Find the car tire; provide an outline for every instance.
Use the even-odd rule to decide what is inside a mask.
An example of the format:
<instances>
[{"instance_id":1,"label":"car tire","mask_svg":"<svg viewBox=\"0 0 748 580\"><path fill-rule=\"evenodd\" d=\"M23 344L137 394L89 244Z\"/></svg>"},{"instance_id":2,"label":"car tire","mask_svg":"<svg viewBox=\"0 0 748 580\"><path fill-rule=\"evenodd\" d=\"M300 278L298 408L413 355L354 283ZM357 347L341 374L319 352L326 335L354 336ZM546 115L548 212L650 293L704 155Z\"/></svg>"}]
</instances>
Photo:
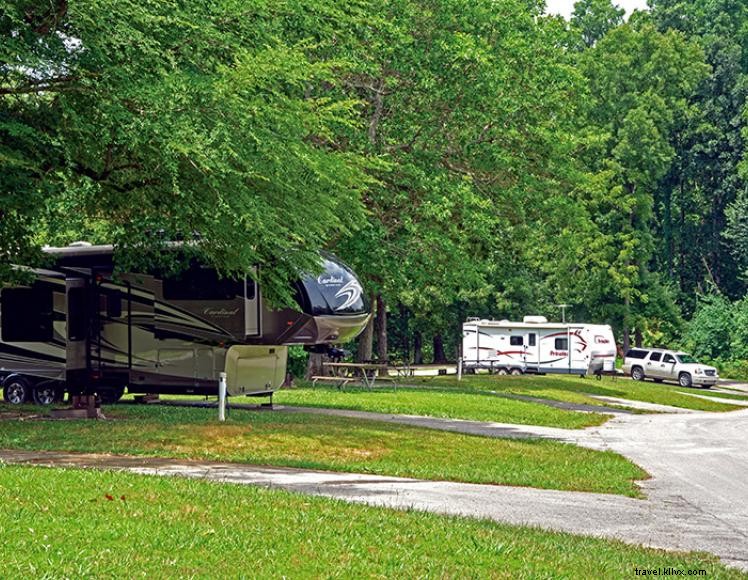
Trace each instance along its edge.
<instances>
[{"instance_id":1,"label":"car tire","mask_svg":"<svg viewBox=\"0 0 748 580\"><path fill-rule=\"evenodd\" d=\"M32 399L35 404L45 406L61 402L63 395L62 391L50 384L43 385L38 385L32 388Z\"/></svg>"},{"instance_id":2,"label":"car tire","mask_svg":"<svg viewBox=\"0 0 748 580\"><path fill-rule=\"evenodd\" d=\"M643 370L640 366L636 366L631 369L631 373L630 375L633 380L638 381L643 381L645 377L645 375Z\"/></svg>"},{"instance_id":3,"label":"car tire","mask_svg":"<svg viewBox=\"0 0 748 580\"><path fill-rule=\"evenodd\" d=\"M3 397L5 402L14 405L20 405L25 403L31 399L31 386L28 380L20 376L9 376L3 383Z\"/></svg>"},{"instance_id":4,"label":"car tire","mask_svg":"<svg viewBox=\"0 0 748 580\"><path fill-rule=\"evenodd\" d=\"M682 372L679 376L678 381L680 386L683 387L691 387L692 385L692 378L690 374L686 372Z\"/></svg>"},{"instance_id":5,"label":"car tire","mask_svg":"<svg viewBox=\"0 0 748 580\"><path fill-rule=\"evenodd\" d=\"M518 376L523 374L522 370L517 368L513 368L510 373L510 374L514 376Z\"/></svg>"}]
</instances>

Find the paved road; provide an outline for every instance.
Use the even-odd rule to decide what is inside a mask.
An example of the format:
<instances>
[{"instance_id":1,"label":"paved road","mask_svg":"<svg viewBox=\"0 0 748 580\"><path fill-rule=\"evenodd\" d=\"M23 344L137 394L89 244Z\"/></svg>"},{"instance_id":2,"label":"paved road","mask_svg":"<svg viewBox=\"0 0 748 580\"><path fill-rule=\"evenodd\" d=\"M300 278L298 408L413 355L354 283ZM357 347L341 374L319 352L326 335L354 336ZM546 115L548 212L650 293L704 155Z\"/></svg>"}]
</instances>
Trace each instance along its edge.
<instances>
[{"instance_id":1,"label":"paved road","mask_svg":"<svg viewBox=\"0 0 748 580\"><path fill-rule=\"evenodd\" d=\"M629 542L670 549L703 550L716 554L726 562L748 571L748 409L737 412L645 415L619 415L603 426L581 431L556 430L559 439L598 449L609 449L623 454L647 470L654 477L642 484L647 500L637 500L614 496L494 486L422 481L389 477L185 461L84 455L0 451L0 460L51 465L68 465L125 469L141 473L181 475L244 484L275 486L294 491L395 508L414 508L438 512L488 518L508 523L533 525L576 533L616 538Z\"/></svg>"}]
</instances>

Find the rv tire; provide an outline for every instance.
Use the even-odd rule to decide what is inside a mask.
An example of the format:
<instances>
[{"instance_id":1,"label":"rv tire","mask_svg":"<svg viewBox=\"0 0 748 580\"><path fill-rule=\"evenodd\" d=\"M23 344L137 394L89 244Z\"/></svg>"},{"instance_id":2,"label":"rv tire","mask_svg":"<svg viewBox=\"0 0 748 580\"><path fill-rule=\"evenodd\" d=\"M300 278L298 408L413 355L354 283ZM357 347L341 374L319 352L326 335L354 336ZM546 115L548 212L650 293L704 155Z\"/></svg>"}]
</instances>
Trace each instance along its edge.
<instances>
[{"instance_id":1,"label":"rv tire","mask_svg":"<svg viewBox=\"0 0 748 580\"><path fill-rule=\"evenodd\" d=\"M32 398L35 404L40 405L49 405L60 402L63 397L63 392L52 385L42 385L33 386L32 391Z\"/></svg>"},{"instance_id":2,"label":"rv tire","mask_svg":"<svg viewBox=\"0 0 748 580\"><path fill-rule=\"evenodd\" d=\"M6 403L17 405L27 402L30 398L31 390L29 381L18 375L12 375L7 377L3 383L3 397Z\"/></svg>"},{"instance_id":3,"label":"rv tire","mask_svg":"<svg viewBox=\"0 0 748 580\"><path fill-rule=\"evenodd\" d=\"M692 385L692 378L690 374L685 372L684 372L679 375L679 382L680 386L685 387L691 387Z\"/></svg>"},{"instance_id":4,"label":"rv tire","mask_svg":"<svg viewBox=\"0 0 748 580\"><path fill-rule=\"evenodd\" d=\"M638 366L636 366L631 369L631 378L636 381L643 381L645 377L644 372L642 368Z\"/></svg>"},{"instance_id":5,"label":"rv tire","mask_svg":"<svg viewBox=\"0 0 748 580\"><path fill-rule=\"evenodd\" d=\"M497 374L500 375L504 376L509 374L507 369L505 368L500 368L497 370Z\"/></svg>"},{"instance_id":6,"label":"rv tire","mask_svg":"<svg viewBox=\"0 0 748 580\"><path fill-rule=\"evenodd\" d=\"M521 369L515 368L511 370L511 375L516 376L522 375L523 373Z\"/></svg>"}]
</instances>

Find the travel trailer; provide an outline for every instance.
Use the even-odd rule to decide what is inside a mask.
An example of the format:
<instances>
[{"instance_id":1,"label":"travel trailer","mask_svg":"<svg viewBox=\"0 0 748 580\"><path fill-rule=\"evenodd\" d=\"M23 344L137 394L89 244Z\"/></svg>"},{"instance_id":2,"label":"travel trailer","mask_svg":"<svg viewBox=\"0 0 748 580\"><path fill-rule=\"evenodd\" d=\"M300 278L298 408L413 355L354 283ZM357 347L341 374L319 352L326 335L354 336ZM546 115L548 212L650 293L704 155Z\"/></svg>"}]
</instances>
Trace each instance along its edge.
<instances>
[{"instance_id":1,"label":"travel trailer","mask_svg":"<svg viewBox=\"0 0 748 580\"><path fill-rule=\"evenodd\" d=\"M485 369L500 374L551 373L588 375L614 371L616 347L612 329L608 326L573 323L549 323L544 317L528 316L520 322L469 319L463 326L462 362L463 370Z\"/></svg>"},{"instance_id":2,"label":"travel trailer","mask_svg":"<svg viewBox=\"0 0 748 580\"><path fill-rule=\"evenodd\" d=\"M130 393L170 393L216 395L220 372L227 372L227 392L231 395L269 395L283 383L286 371L287 345L303 345L318 349L334 343L351 341L366 327L371 310L356 275L333 255L322 255L322 275L300 277L294 288L299 309L272 310L263 301L261 289L250 276L238 281L220 278L214 270L193 260L178 276L161 276L157 272L113 274L113 247L77 243L65 248L44 248L53 266L34 270L28 285L3 288L0 292L0 373L5 401L16 404L30 400L43 405L60 400L66 391L72 394L97 394L105 403L117 400L127 388Z\"/></svg>"}]
</instances>

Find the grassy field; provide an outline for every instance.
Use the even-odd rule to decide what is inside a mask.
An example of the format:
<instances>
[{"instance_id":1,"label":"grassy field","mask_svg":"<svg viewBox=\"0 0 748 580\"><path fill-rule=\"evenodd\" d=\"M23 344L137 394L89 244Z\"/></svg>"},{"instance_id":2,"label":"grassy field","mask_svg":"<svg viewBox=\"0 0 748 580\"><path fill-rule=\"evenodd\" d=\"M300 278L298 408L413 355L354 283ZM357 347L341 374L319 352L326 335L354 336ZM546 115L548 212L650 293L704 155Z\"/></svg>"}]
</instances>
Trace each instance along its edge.
<instances>
[{"instance_id":1,"label":"grassy field","mask_svg":"<svg viewBox=\"0 0 748 580\"><path fill-rule=\"evenodd\" d=\"M354 387L342 390L326 386L313 387L279 391L274 396L274 402L281 404L340 408L396 414L408 414L434 417L546 426L574 429L603 424L611 416L562 410L534 403L503 398L473 390L469 392L452 392L441 390L394 388L377 389L369 391Z\"/></svg>"},{"instance_id":2,"label":"grassy field","mask_svg":"<svg viewBox=\"0 0 748 580\"><path fill-rule=\"evenodd\" d=\"M704 569L710 578L744 578L707 555L667 552L628 546L621 543L453 517L381 509L263 489L174 478L162 478L111 472L0 466L0 493L4 499L0 517L0 533L3 539L3 577L238 577L289 578L332 577L537 578L634 577L634 568Z\"/></svg>"},{"instance_id":3,"label":"grassy field","mask_svg":"<svg viewBox=\"0 0 748 580\"><path fill-rule=\"evenodd\" d=\"M666 405L697 410L719 412L737 410L742 407L701 399L683 394L683 389L672 385L607 378L601 379L560 376L531 376L466 375L459 383L455 377L442 377L424 380L413 379L413 384L419 384L425 387L450 387L461 391L484 390L530 396L568 402L598 405L605 404L589 395L612 397ZM687 392L698 394L709 394L705 389L691 389Z\"/></svg>"},{"instance_id":4,"label":"grassy field","mask_svg":"<svg viewBox=\"0 0 748 580\"><path fill-rule=\"evenodd\" d=\"M234 410L225 424L216 423L214 409L119 405L106 410L111 421L0 420L0 447L33 450L58 450L204 459L401 476L437 480L445 480L621 494L636 497L640 494L634 481L648 477L645 472L615 453L596 451L548 440L517 440L485 438L391 424L334 417L274 412L253 412Z\"/></svg>"}]
</instances>

